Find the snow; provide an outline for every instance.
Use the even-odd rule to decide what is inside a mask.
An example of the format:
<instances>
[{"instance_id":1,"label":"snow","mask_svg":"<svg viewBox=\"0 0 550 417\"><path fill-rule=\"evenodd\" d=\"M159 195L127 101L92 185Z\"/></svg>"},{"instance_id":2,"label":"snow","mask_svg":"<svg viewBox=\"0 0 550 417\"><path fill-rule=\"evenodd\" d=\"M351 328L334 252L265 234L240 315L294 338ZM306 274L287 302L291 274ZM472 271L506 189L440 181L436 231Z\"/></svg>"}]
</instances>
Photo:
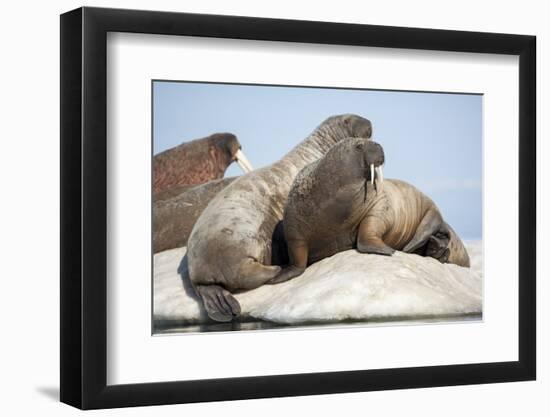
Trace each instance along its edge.
<instances>
[{"instance_id":1,"label":"snow","mask_svg":"<svg viewBox=\"0 0 550 417\"><path fill-rule=\"evenodd\" d=\"M304 274L287 282L270 286L266 285L251 291L235 294L242 308L242 320L263 320L284 324L295 324L309 322L329 323L344 320L383 321L437 317L468 317L482 314L482 246L481 241L465 242L471 258L471 269L449 264L441 264L435 259L397 252L391 257L361 254L354 250L346 251L325 259L308 267ZM160 252L154 256L154 319L156 324L174 325L178 326L210 322L188 281L185 256L186 247Z\"/></svg>"}]
</instances>

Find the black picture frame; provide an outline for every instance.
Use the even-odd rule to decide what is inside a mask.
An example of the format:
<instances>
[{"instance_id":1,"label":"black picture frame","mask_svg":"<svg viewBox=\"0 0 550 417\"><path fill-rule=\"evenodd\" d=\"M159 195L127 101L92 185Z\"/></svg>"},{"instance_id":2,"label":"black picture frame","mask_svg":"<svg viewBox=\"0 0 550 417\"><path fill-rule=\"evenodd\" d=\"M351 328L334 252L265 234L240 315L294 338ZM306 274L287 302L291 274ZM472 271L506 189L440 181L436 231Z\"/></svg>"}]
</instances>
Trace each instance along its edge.
<instances>
[{"instance_id":1,"label":"black picture frame","mask_svg":"<svg viewBox=\"0 0 550 417\"><path fill-rule=\"evenodd\" d=\"M79 408L87 409L307 395L532 380L536 379L536 129L536 38L532 36L272 19L83 7L61 15L61 311L61 401ZM519 361L318 373L281 375L107 386L106 300L107 296L107 179L106 42L108 32L122 32L328 44L517 55L519 59L519 294Z\"/></svg>"}]
</instances>

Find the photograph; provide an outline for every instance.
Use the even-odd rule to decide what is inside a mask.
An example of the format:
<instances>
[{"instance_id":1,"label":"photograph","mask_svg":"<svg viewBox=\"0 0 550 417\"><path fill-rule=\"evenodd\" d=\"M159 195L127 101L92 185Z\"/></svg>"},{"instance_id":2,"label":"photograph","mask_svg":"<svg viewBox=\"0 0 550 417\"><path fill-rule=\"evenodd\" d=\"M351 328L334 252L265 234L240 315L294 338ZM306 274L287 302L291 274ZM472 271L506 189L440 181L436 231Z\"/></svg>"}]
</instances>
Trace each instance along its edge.
<instances>
[{"instance_id":1,"label":"photograph","mask_svg":"<svg viewBox=\"0 0 550 417\"><path fill-rule=\"evenodd\" d=\"M153 11L151 7L62 7L57 35L50 31L58 53L47 48L22 48L58 59L49 71L56 83L44 83L48 75L28 78L14 90L13 108L25 109L13 132L23 132L44 149L28 153L30 141L8 139L22 151L9 153L7 178L29 176L29 186L15 187L30 195L29 203L5 205L28 211L21 222L9 217L15 233L25 238L8 244L29 258L15 261L14 282L22 281L9 310L17 314L29 311L24 295L40 308L41 327L31 332L16 319L22 347L46 340L33 366L15 366L9 375L36 385L34 396L43 400L56 394L66 411L130 407L141 414L212 408L212 414L315 414L367 409L392 416L417 409L426 415L426 397L439 414L451 402L456 415L501 414L535 415L543 403L537 344L546 337L537 320L540 180L537 148L540 35L547 31L540 12L533 21L528 7L505 10L491 20L494 7L472 13L467 7L431 18L424 12L438 7L415 8L397 15L395 6L348 8L333 4L331 11L292 2L285 13L226 5ZM29 279L16 279L32 257L29 236L59 237L59 254L48 253L50 240L36 251L39 266L47 262L59 269L58 286L37 275L40 287L29 293ZM21 233L21 227L35 219L46 227L42 204L49 195L59 231ZM58 96L60 106L42 105L33 122L20 87L31 83L29 92L60 87L57 93L32 95L50 104ZM28 167L58 165L58 194L38 185L46 169L38 176ZM47 114L50 125L59 126L59 147L44 141ZM14 396L13 407L31 402ZM30 31L29 45L43 40ZM21 165L21 155L32 159Z\"/></svg>"},{"instance_id":2,"label":"photograph","mask_svg":"<svg viewBox=\"0 0 550 417\"><path fill-rule=\"evenodd\" d=\"M153 335L352 326L426 325L435 323L460 324L483 321L483 95L468 92L410 91L282 85L241 84L160 79L152 81L152 179L152 331Z\"/></svg>"}]
</instances>

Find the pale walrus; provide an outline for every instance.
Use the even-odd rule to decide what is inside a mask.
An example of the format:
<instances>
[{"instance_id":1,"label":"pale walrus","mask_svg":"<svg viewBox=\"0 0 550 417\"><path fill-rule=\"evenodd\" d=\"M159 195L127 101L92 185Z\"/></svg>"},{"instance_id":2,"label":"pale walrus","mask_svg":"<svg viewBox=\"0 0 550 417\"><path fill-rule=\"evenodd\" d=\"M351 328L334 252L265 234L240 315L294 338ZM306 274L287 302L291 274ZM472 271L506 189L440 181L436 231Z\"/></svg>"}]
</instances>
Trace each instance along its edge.
<instances>
[{"instance_id":1,"label":"pale walrus","mask_svg":"<svg viewBox=\"0 0 550 417\"><path fill-rule=\"evenodd\" d=\"M209 317L217 321L229 321L240 314L240 305L231 292L259 287L277 275L281 266L272 265L272 239L278 222L282 219L284 206L291 186L296 175L302 168L326 154L335 144L347 137L370 137L372 133L371 122L357 115L341 115L328 118L303 141L278 162L240 177L216 195L196 222L188 242L188 263L190 280L203 302Z\"/></svg>"},{"instance_id":2,"label":"pale walrus","mask_svg":"<svg viewBox=\"0 0 550 417\"><path fill-rule=\"evenodd\" d=\"M354 248L363 253L390 255L396 250L436 257L441 261L469 267L469 258L464 246L454 231L443 220L438 208L432 200L408 183L398 180L383 180L382 169L384 154L382 147L375 141L351 138L341 142L330 150L326 156L303 169L297 176L289 193L283 220L284 233L289 253L290 265L271 280L271 284L282 282L300 275L309 264L343 251Z\"/></svg>"},{"instance_id":3,"label":"pale walrus","mask_svg":"<svg viewBox=\"0 0 550 417\"><path fill-rule=\"evenodd\" d=\"M252 171L252 166L241 150L241 146L236 136L230 133L216 133L205 138L189 141L155 155L153 159L153 193L156 200L157 194L170 189L184 186L200 184L223 177L228 166L235 161L245 173Z\"/></svg>"}]
</instances>

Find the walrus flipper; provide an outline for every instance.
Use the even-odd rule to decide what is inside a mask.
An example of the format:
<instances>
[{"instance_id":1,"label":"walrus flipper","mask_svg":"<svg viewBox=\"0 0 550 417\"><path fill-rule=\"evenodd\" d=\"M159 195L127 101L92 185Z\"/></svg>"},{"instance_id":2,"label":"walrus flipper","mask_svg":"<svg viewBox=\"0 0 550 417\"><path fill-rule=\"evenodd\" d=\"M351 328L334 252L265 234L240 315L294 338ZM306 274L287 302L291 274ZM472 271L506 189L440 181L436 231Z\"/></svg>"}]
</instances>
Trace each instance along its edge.
<instances>
[{"instance_id":1,"label":"walrus flipper","mask_svg":"<svg viewBox=\"0 0 550 417\"><path fill-rule=\"evenodd\" d=\"M447 263L450 255L450 251L449 247L450 241L450 236L447 230L440 230L434 235L430 236L425 248L425 255L437 259L442 263Z\"/></svg>"},{"instance_id":2,"label":"walrus flipper","mask_svg":"<svg viewBox=\"0 0 550 417\"><path fill-rule=\"evenodd\" d=\"M271 285L280 283L285 282L302 274L305 270L305 268L301 268L293 265L283 269L279 274L267 282L268 285Z\"/></svg>"},{"instance_id":3,"label":"walrus flipper","mask_svg":"<svg viewBox=\"0 0 550 417\"><path fill-rule=\"evenodd\" d=\"M287 243L290 262L289 266L280 271L277 275L267 282L267 284L276 284L284 282L301 275L305 270L307 265L309 249L307 242L301 239L289 239Z\"/></svg>"},{"instance_id":4,"label":"walrus flipper","mask_svg":"<svg viewBox=\"0 0 550 417\"><path fill-rule=\"evenodd\" d=\"M218 285L200 285L195 287L196 292L198 293L202 300L206 311L209 317L214 320L220 322L228 322L239 316L241 312L240 304L233 296L230 292Z\"/></svg>"},{"instance_id":5,"label":"walrus flipper","mask_svg":"<svg viewBox=\"0 0 550 417\"><path fill-rule=\"evenodd\" d=\"M427 243L431 236L436 234L443 227L443 220L440 213L437 209L431 208L425 214L416 230L416 231L413 237L403 249L403 252L412 253Z\"/></svg>"},{"instance_id":6,"label":"walrus flipper","mask_svg":"<svg viewBox=\"0 0 550 417\"><path fill-rule=\"evenodd\" d=\"M357 250L362 253L390 256L396 251L392 248L390 246L386 245L382 238L386 231L387 225L380 217L372 215L364 218L361 222L359 226L357 240Z\"/></svg>"},{"instance_id":7,"label":"walrus flipper","mask_svg":"<svg viewBox=\"0 0 550 417\"><path fill-rule=\"evenodd\" d=\"M247 290L253 289L265 284L274 277L281 271L281 267L274 265L269 266L261 263L252 258L250 258L244 261L239 270L239 285L238 289Z\"/></svg>"}]
</instances>

